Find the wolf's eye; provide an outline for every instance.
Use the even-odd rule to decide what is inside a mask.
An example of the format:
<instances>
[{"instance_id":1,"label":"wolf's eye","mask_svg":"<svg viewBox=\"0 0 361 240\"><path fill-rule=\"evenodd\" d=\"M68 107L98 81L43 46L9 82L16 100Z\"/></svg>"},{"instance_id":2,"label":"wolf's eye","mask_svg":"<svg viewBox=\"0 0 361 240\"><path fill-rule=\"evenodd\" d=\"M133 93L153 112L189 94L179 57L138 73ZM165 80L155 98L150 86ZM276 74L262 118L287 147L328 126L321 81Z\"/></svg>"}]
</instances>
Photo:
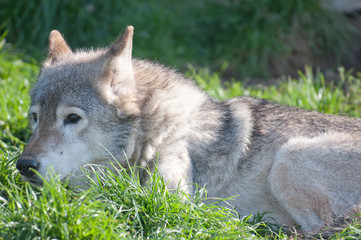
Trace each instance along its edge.
<instances>
[{"instance_id":1,"label":"wolf's eye","mask_svg":"<svg viewBox=\"0 0 361 240\"><path fill-rule=\"evenodd\" d=\"M31 117L34 123L35 122L36 123L38 119L37 114L36 113L32 113L31 116Z\"/></svg>"},{"instance_id":2,"label":"wolf's eye","mask_svg":"<svg viewBox=\"0 0 361 240\"><path fill-rule=\"evenodd\" d=\"M64 121L64 125L70 124L74 124L78 123L81 118L79 115L72 113L73 114L69 114Z\"/></svg>"}]
</instances>

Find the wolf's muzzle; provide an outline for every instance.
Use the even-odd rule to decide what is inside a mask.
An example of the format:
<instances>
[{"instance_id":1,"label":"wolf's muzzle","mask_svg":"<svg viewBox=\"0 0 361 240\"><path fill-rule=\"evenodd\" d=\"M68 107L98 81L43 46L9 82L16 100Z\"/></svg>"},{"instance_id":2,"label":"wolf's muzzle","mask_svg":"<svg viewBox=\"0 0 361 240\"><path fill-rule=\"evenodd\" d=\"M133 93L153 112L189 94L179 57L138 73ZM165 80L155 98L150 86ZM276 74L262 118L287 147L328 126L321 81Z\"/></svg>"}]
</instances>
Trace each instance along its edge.
<instances>
[{"instance_id":1,"label":"wolf's muzzle","mask_svg":"<svg viewBox=\"0 0 361 240\"><path fill-rule=\"evenodd\" d=\"M39 164L36 160L28 157L26 158L22 158L20 157L16 165L16 168L20 171L21 175L23 175L27 177L32 177L36 174L35 173L33 170L38 170Z\"/></svg>"}]
</instances>

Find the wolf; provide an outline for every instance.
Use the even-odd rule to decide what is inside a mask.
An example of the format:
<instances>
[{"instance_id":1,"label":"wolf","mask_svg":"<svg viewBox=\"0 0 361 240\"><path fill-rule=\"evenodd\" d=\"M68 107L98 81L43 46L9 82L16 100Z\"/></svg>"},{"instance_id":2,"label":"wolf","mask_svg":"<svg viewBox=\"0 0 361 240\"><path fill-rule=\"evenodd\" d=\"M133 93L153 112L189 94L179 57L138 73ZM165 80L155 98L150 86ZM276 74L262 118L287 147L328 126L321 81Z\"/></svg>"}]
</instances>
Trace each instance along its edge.
<instances>
[{"instance_id":1,"label":"wolf","mask_svg":"<svg viewBox=\"0 0 361 240\"><path fill-rule=\"evenodd\" d=\"M231 203L240 214L247 215L267 211L278 224L287 226L300 225L304 231L315 231L360 208L361 196L361 119L329 115L276 104L263 99L240 97L222 101L211 98L192 81L174 70L154 62L132 58L133 27L128 25L123 36L107 49L72 51L60 33L54 29L49 35L49 52L31 92L32 101L29 113L33 133L16 165L24 180L36 186L42 186L42 177L49 178L48 170L52 169L62 179L74 179L75 184L82 184L76 180L85 164L99 164L105 166L117 166L116 162L124 167L133 166L154 170L156 166L166 183L168 189L179 189L190 195L194 194L196 184L205 188L209 197L226 198L235 196ZM147 176L140 171L141 184L146 184Z\"/></svg>"}]
</instances>

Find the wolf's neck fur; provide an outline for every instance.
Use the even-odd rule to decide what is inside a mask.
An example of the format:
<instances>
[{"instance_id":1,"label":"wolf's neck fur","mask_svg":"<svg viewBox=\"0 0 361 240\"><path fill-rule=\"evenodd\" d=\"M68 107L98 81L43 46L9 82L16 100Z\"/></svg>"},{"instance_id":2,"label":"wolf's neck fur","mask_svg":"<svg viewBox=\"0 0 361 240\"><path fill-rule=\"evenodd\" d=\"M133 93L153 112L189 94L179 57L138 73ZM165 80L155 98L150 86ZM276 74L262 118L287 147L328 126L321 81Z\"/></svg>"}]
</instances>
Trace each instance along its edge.
<instances>
[{"instance_id":1,"label":"wolf's neck fur","mask_svg":"<svg viewBox=\"0 0 361 240\"><path fill-rule=\"evenodd\" d=\"M208 164L212 158L216 158L214 162L222 162L220 158L224 158L235 167L239 164L240 157L245 155L252 126L246 120L250 115L249 110L237 101L227 101L223 102L215 100L202 91L190 80L170 69L159 65L139 60L133 60L133 67L138 92L143 98L141 105L142 122L140 124L140 132L145 134L140 137L144 140L140 156L141 165L147 165L159 155L160 161L163 156L178 158L189 158L191 162L195 160L193 172L197 172L198 165ZM204 185L208 180L196 173L196 183ZM211 168L220 168L216 166L207 166ZM222 152L231 154L222 155ZM230 131L227 135L224 131ZM228 136L227 138L221 136Z\"/></svg>"},{"instance_id":2,"label":"wolf's neck fur","mask_svg":"<svg viewBox=\"0 0 361 240\"><path fill-rule=\"evenodd\" d=\"M141 97L140 101L142 118L140 125L145 145L145 150L143 157L148 160L152 158L156 155L156 151L160 151L159 146L164 144L165 139L181 138L182 135L186 136L190 129L190 119L194 118L202 104L210 100L209 96L200 90L195 85L192 81L183 77L183 75L177 73L173 70L165 67L158 64L140 60L133 60L133 67L138 94ZM150 153L150 147L152 150Z\"/></svg>"}]
</instances>

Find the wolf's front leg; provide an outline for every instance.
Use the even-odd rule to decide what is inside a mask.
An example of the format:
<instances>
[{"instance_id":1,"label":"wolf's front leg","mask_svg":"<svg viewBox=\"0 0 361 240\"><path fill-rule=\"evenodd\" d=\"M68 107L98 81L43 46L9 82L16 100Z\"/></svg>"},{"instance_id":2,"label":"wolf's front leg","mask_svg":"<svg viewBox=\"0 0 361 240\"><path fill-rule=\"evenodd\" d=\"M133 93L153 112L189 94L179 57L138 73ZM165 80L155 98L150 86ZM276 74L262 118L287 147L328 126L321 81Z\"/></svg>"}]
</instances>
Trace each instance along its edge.
<instances>
[{"instance_id":1,"label":"wolf's front leg","mask_svg":"<svg viewBox=\"0 0 361 240\"><path fill-rule=\"evenodd\" d=\"M190 195L194 194L193 180L192 165L191 160L184 154L179 154L177 155L167 155L159 158L158 166L158 170L163 177L168 189L179 189L186 193Z\"/></svg>"}]
</instances>

